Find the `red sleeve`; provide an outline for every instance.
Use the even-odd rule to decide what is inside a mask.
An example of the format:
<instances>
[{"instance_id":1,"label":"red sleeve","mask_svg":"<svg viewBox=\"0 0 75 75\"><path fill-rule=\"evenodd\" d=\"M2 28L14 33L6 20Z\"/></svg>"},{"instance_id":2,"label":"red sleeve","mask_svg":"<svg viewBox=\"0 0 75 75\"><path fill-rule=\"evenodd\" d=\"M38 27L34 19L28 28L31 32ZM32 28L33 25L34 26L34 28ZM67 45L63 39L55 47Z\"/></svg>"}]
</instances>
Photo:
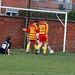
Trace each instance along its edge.
<instances>
[{"instance_id":1,"label":"red sleeve","mask_svg":"<svg viewBox=\"0 0 75 75\"><path fill-rule=\"evenodd\" d=\"M25 32L28 32L26 33L30 32L30 27L28 27L28 30L27 28Z\"/></svg>"},{"instance_id":2,"label":"red sleeve","mask_svg":"<svg viewBox=\"0 0 75 75\"><path fill-rule=\"evenodd\" d=\"M39 33L39 28L37 28L36 32Z\"/></svg>"}]
</instances>

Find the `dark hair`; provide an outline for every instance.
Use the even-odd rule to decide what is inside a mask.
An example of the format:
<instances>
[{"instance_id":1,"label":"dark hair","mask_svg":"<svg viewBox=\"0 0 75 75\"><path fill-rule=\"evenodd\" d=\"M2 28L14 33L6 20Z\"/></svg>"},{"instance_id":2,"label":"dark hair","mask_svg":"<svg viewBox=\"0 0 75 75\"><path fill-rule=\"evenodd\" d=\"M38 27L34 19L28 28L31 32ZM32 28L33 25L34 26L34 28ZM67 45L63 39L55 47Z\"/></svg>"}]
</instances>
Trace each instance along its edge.
<instances>
[{"instance_id":1,"label":"dark hair","mask_svg":"<svg viewBox=\"0 0 75 75\"><path fill-rule=\"evenodd\" d=\"M7 39L8 42L11 38L11 36L8 36Z\"/></svg>"},{"instance_id":2,"label":"dark hair","mask_svg":"<svg viewBox=\"0 0 75 75\"><path fill-rule=\"evenodd\" d=\"M39 20L34 20L34 23L37 23L38 21Z\"/></svg>"}]
</instances>

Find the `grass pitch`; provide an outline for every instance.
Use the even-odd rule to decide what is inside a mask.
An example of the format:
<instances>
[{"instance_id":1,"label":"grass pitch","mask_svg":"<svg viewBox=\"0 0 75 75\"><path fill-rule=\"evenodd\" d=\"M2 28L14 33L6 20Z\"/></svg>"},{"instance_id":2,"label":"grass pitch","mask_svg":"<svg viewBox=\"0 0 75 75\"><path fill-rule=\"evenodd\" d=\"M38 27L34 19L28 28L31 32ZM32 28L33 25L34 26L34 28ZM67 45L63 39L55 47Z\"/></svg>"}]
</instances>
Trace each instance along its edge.
<instances>
[{"instance_id":1,"label":"grass pitch","mask_svg":"<svg viewBox=\"0 0 75 75\"><path fill-rule=\"evenodd\" d=\"M65 52L67 53L60 52L56 52L52 55L48 54L46 56L42 54L35 55L35 53L31 53L27 54L23 51L24 52L18 51L15 52L13 51L12 55L8 56L9 55L1 55L0 53L0 75L75 75L75 53Z\"/></svg>"}]
</instances>

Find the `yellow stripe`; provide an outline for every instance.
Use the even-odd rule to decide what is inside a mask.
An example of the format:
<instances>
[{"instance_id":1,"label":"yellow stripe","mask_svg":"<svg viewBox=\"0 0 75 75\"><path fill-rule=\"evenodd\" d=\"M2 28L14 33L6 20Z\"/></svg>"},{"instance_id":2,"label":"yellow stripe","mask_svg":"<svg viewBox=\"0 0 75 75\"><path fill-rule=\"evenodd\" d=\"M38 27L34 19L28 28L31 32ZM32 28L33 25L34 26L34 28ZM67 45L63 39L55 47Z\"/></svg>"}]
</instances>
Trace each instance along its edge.
<instances>
[{"instance_id":1,"label":"yellow stripe","mask_svg":"<svg viewBox=\"0 0 75 75\"><path fill-rule=\"evenodd\" d=\"M39 32L39 34L45 34L45 32Z\"/></svg>"},{"instance_id":2,"label":"yellow stripe","mask_svg":"<svg viewBox=\"0 0 75 75\"><path fill-rule=\"evenodd\" d=\"M31 36L33 35L29 35L29 40L36 40L37 38L37 36L35 35Z\"/></svg>"}]
</instances>

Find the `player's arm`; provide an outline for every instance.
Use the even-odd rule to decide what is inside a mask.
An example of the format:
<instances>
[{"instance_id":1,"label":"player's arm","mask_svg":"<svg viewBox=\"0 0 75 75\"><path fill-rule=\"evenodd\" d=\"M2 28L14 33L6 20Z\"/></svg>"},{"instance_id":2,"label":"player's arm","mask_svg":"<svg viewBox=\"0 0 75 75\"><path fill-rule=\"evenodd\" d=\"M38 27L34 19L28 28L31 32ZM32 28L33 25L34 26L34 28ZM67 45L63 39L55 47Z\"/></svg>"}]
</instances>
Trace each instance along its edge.
<instances>
[{"instance_id":1,"label":"player's arm","mask_svg":"<svg viewBox=\"0 0 75 75\"><path fill-rule=\"evenodd\" d=\"M24 28L21 30L26 31L26 29Z\"/></svg>"},{"instance_id":2,"label":"player's arm","mask_svg":"<svg viewBox=\"0 0 75 75\"><path fill-rule=\"evenodd\" d=\"M46 24L46 35L48 32L48 24Z\"/></svg>"},{"instance_id":3,"label":"player's arm","mask_svg":"<svg viewBox=\"0 0 75 75\"><path fill-rule=\"evenodd\" d=\"M28 29L23 28L23 32L24 31L28 33L30 30L29 26Z\"/></svg>"}]
</instances>

